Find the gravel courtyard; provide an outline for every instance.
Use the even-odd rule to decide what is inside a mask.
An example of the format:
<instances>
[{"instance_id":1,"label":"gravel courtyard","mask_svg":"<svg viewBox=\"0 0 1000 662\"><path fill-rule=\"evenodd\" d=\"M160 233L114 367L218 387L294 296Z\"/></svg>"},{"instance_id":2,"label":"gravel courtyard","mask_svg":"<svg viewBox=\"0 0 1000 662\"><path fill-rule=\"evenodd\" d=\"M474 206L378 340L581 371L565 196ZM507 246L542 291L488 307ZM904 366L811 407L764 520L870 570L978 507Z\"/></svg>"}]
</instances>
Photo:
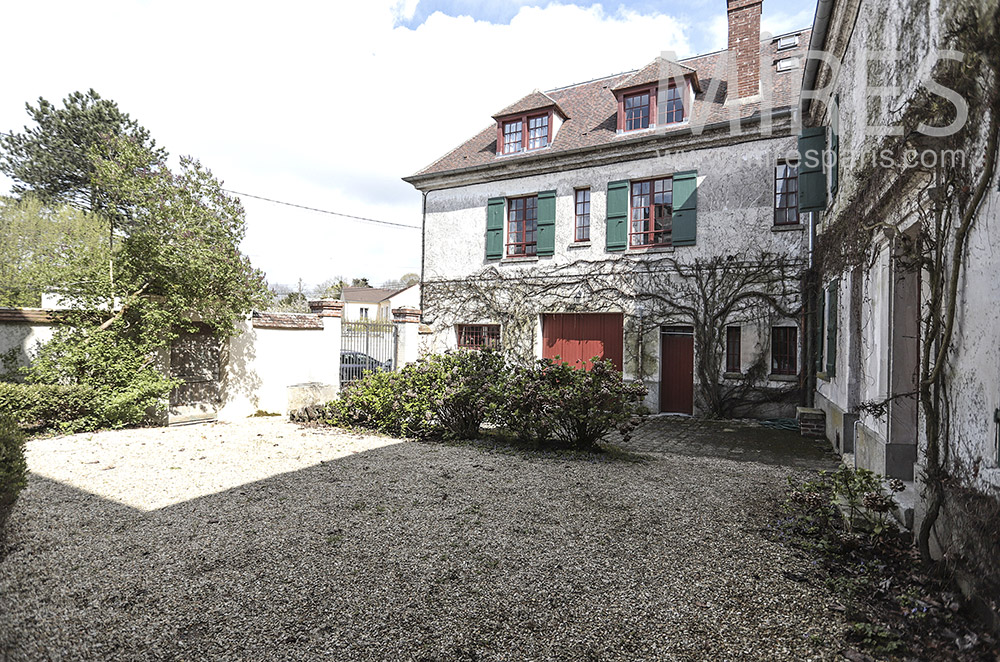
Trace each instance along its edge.
<instances>
[{"instance_id":1,"label":"gravel courtyard","mask_svg":"<svg viewBox=\"0 0 1000 662\"><path fill-rule=\"evenodd\" d=\"M111 432L29 441L30 481L11 518L5 559L0 564L0 660L836 660L843 623L822 586L809 581L810 563L760 534L789 475L805 470L717 457L657 453L640 462L504 452L477 447L407 442L299 427L278 419L252 419L242 423Z\"/></svg>"}]
</instances>

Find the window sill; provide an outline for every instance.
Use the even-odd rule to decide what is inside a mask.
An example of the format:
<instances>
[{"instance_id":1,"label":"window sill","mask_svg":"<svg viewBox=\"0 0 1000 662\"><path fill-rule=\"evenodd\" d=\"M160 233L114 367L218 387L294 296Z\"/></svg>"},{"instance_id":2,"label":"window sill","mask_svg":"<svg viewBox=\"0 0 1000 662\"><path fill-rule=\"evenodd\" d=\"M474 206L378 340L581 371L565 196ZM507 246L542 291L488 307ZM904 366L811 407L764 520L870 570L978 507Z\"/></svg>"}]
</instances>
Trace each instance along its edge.
<instances>
[{"instance_id":1,"label":"window sill","mask_svg":"<svg viewBox=\"0 0 1000 662\"><path fill-rule=\"evenodd\" d=\"M508 263L531 262L537 262L539 259L537 255L535 256L516 256L504 257L500 260L501 264Z\"/></svg>"},{"instance_id":2,"label":"window sill","mask_svg":"<svg viewBox=\"0 0 1000 662\"><path fill-rule=\"evenodd\" d=\"M768 381L785 382L798 382L799 380L798 375L772 374L768 376Z\"/></svg>"},{"instance_id":3,"label":"window sill","mask_svg":"<svg viewBox=\"0 0 1000 662\"><path fill-rule=\"evenodd\" d=\"M773 225L771 229L772 232L804 231L805 227L804 224L799 223L797 224L791 224Z\"/></svg>"},{"instance_id":4,"label":"window sill","mask_svg":"<svg viewBox=\"0 0 1000 662\"><path fill-rule=\"evenodd\" d=\"M664 131L683 127L691 125L690 119L687 118L679 122L674 122L663 124L651 124L647 127L638 129L627 130L623 129L616 129L616 137L631 137L656 132L657 130Z\"/></svg>"},{"instance_id":5,"label":"window sill","mask_svg":"<svg viewBox=\"0 0 1000 662\"><path fill-rule=\"evenodd\" d=\"M568 244L567 248L571 249L582 248L588 248L592 246L592 241L580 241L578 242L573 242Z\"/></svg>"},{"instance_id":6,"label":"window sill","mask_svg":"<svg viewBox=\"0 0 1000 662\"><path fill-rule=\"evenodd\" d=\"M674 246L654 246L642 247L628 248L626 252L632 254L655 253L673 253L675 250Z\"/></svg>"},{"instance_id":7,"label":"window sill","mask_svg":"<svg viewBox=\"0 0 1000 662\"><path fill-rule=\"evenodd\" d=\"M824 381L825 382L829 382L831 379L833 377L826 372L819 372L816 376L818 380Z\"/></svg>"},{"instance_id":8,"label":"window sill","mask_svg":"<svg viewBox=\"0 0 1000 662\"><path fill-rule=\"evenodd\" d=\"M741 379L744 377L743 373L739 372L723 372L723 379L734 379L732 380Z\"/></svg>"},{"instance_id":9,"label":"window sill","mask_svg":"<svg viewBox=\"0 0 1000 662\"><path fill-rule=\"evenodd\" d=\"M539 153L550 149L552 145L551 141L547 145L540 147L508 153L497 153L496 158L508 158Z\"/></svg>"}]
</instances>

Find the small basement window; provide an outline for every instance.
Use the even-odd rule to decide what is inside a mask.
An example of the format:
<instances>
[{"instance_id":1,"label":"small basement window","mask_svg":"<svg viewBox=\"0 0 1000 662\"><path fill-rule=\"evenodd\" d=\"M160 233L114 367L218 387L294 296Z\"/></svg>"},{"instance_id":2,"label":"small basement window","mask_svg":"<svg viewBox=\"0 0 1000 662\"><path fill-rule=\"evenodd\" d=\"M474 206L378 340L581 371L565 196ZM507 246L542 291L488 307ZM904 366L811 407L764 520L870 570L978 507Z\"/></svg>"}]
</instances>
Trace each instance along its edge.
<instances>
[{"instance_id":1,"label":"small basement window","mask_svg":"<svg viewBox=\"0 0 1000 662\"><path fill-rule=\"evenodd\" d=\"M458 344L458 348L473 349L495 348L500 346L500 325L478 324L476 325L456 325Z\"/></svg>"},{"instance_id":2,"label":"small basement window","mask_svg":"<svg viewBox=\"0 0 1000 662\"><path fill-rule=\"evenodd\" d=\"M799 42L799 35L790 35L788 36L780 37L778 40L778 44L777 46L778 50L783 50L791 48L798 46Z\"/></svg>"},{"instance_id":3,"label":"small basement window","mask_svg":"<svg viewBox=\"0 0 1000 662\"><path fill-rule=\"evenodd\" d=\"M789 58L784 58L777 61L776 67L778 72L790 71L798 68L798 58L791 57Z\"/></svg>"}]
</instances>

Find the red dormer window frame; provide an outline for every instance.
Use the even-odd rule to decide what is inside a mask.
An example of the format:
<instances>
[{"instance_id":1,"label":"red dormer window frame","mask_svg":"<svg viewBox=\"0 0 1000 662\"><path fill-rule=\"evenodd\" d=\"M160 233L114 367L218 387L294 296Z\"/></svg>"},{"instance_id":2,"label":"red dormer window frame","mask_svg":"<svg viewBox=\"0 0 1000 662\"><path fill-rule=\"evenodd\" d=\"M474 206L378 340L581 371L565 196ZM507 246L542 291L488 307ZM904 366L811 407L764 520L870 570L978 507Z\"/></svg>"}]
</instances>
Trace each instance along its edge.
<instances>
[{"instance_id":1,"label":"red dormer window frame","mask_svg":"<svg viewBox=\"0 0 1000 662\"><path fill-rule=\"evenodd\" d=\"M540 112L536 110L514 115L510 115L497 118L497 156L517 154L543 149L552 143L554 112L553 107ZM545 145L529 148L530 143L529 134L529 121L542 117L547 117L547 128ZM519 150L505 151L505 126L515 122L521 122L521 138Z\"/></svg>"},{"instance_id":2,"label":"red dormer window frame","mask_svg":"<svg viewBox=\"0 0 1000 662\"><path fill-rule=\"evenodd\" d=\"M632 133L660 126L669 126L680 122L673 122L661 125L657 121L659 116L658 99L658 84L651 84L617 91L617 132L622 133ZM625 107L625 99L642 94L649 94L649 128L643 128L626 130ZM682 122L688 120L691 110L692 96L689 91L692 85L685 76L684 87L681 94L681 99L683 107L683 117ZM678 87L672 80L667 87L672 88Z\"/></svg>"}]
</instances>

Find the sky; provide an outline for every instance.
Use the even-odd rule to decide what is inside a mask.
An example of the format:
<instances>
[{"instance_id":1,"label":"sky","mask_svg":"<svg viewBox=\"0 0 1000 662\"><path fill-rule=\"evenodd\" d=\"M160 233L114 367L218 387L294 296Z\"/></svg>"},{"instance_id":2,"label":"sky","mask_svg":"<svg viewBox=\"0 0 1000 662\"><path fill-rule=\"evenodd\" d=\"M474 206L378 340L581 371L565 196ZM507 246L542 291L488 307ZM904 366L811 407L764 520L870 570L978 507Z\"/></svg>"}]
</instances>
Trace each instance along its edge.
<instances>
[{"instance_id":1,"label":"sky","mask_svg":"<svg viewBox=\"0 0 1000 662\"><path fill-rule=\"evenodd\" d=\"M172 156L194 155L232 190L319 209L420 227L421 195L403 180L490 125L492 114L527 94L640 68L666 50L685 57L726 47L726 0L638 1L606 3L511 0L408 0L227 2L206 0L23 0L5 5L5 32L0 49L6 72L0 94L0 131L20 131L30 121L23 106L42 97L57 103L73 91L93 88L141 123ZM379 225L243 197L248 229L242 248L275 285L303 282L309 287L335 277L367 277L374 285L420 269L420 229ZM777 34L812 25L815 0L763 0L762 30ZM0 194L9 192L11 182L0 175Z\"/></svg>"}]
</instances>

